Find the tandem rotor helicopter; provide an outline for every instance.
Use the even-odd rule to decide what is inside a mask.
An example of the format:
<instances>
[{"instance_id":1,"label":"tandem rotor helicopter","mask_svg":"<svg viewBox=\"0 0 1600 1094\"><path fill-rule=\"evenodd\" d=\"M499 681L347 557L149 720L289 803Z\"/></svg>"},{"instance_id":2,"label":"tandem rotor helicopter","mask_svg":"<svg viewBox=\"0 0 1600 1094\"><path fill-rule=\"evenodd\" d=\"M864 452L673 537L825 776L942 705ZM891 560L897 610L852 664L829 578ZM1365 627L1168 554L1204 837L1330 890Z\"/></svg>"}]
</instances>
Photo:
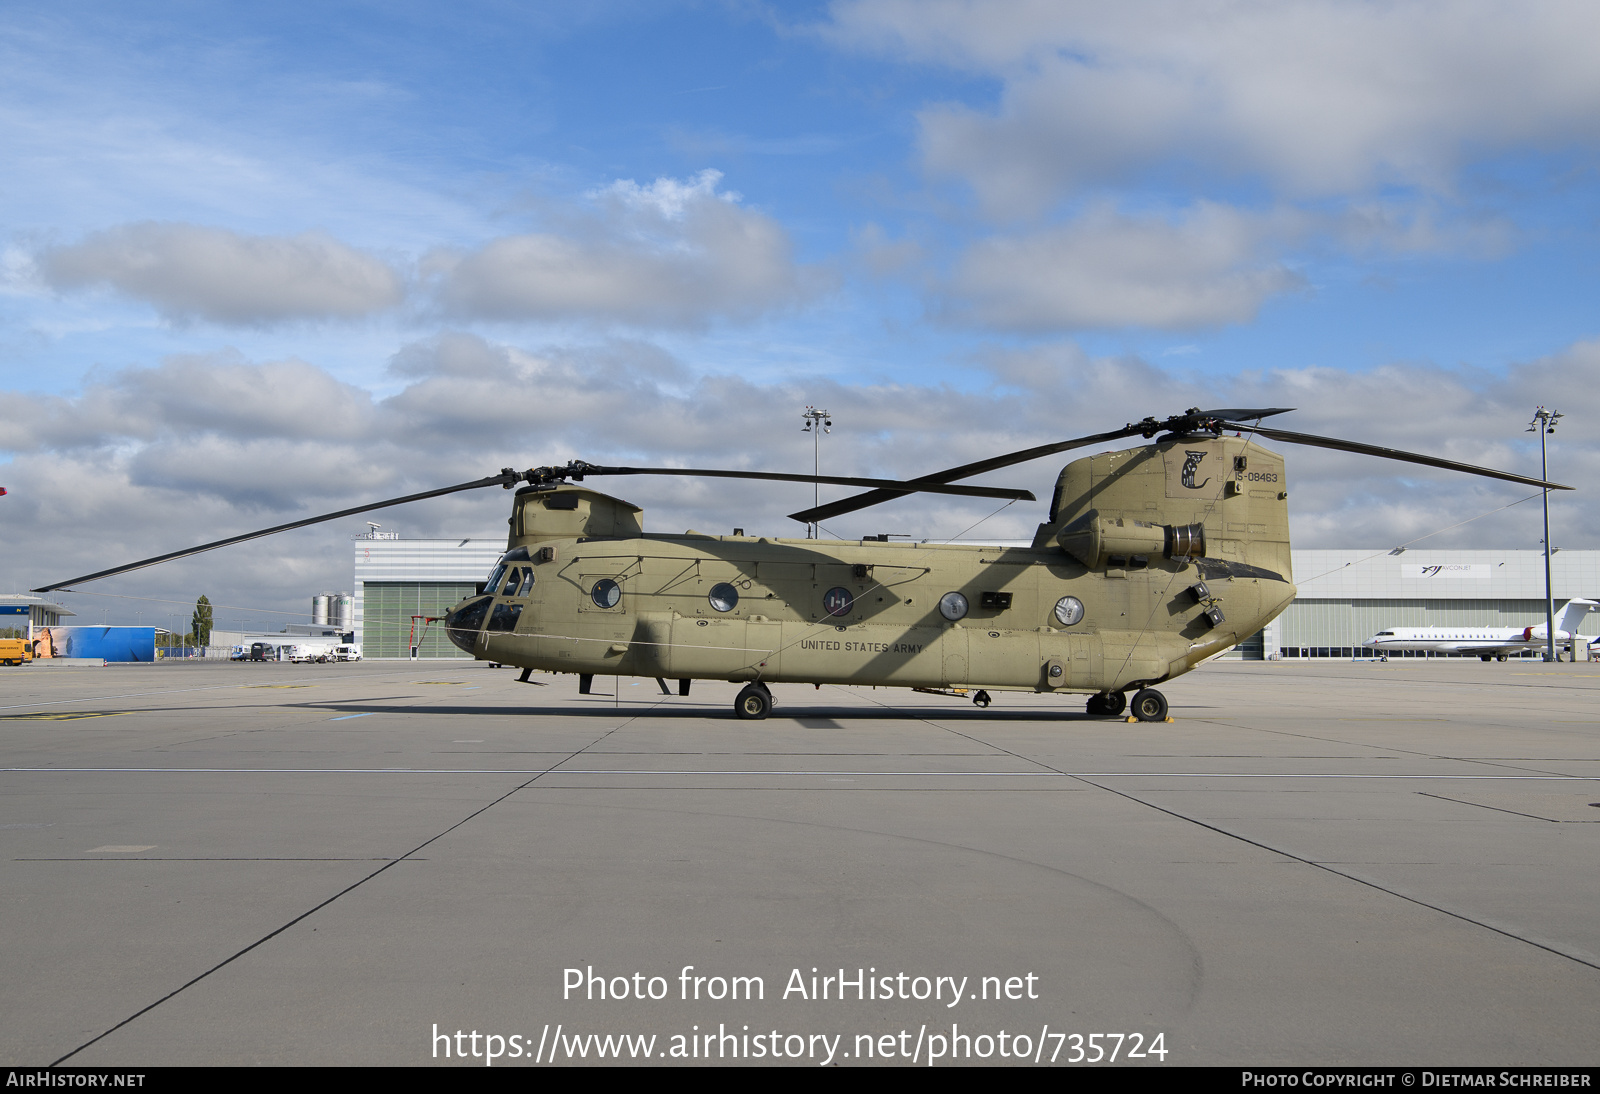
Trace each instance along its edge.
<instances>
[{"instance_id":1,"label":"tandem rotor helicopter","mask_svg":"<svg viewBox=\"0 0 1600 1094\"><path fill-rule=\"evenodd\" d=\"M577 674L582 694L596 675L675 678L684 696L695 678L744 683L733 706L740 719L764 719L773 707L771 683L897 686L972 696L982 706L1004 691L1087 695L1087 713L1163 722L1169 704L1156 687L1254 634L1293 600L1285 461L1256 438L1353 452L1548 488L1571 487L1413 453L1261 426L1286 408L1193 410L1161 420L1150 417L1108 432L1042 445L904 480L698 469L599 466L585 462L515 471L279 525L34 589L48 592L272 534L413 501L496 485L515 488L506 550L479 590L443 618L449 640L476 658L523 668ZM1029 491L957 485L959 480L1066 451L1135 436L1153 443L1078 459L1061 470L1046 519L1027 548L892 542L886 536L847 541L644 532L640 507L580 484L590 477L638 475L717 477L864 487L867 492L791 514L797 521L819 521L918 492L1035 500Z\"/></svg>"}]
</instances>

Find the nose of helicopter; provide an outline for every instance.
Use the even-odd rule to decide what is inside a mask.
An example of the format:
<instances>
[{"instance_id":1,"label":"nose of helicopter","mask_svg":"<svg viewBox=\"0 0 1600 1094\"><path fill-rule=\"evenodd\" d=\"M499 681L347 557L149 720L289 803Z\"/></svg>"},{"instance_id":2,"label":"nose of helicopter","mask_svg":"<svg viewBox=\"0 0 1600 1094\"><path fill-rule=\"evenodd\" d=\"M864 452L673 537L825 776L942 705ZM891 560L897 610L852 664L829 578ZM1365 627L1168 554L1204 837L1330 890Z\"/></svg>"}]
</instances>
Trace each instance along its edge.
<instances>
[{"instance_id":1,"label":"nose of helicopter","mask_svg":"<svg viewBox=\"0 0 1600 1094\"><path fill-rule=\"evenodd\" d=\"M445 617L446 635L452 643L468 654L474 654L478 636L492 603L492 597L485 596L466 601L452 609Z\"/></svg>"}]
</instances>

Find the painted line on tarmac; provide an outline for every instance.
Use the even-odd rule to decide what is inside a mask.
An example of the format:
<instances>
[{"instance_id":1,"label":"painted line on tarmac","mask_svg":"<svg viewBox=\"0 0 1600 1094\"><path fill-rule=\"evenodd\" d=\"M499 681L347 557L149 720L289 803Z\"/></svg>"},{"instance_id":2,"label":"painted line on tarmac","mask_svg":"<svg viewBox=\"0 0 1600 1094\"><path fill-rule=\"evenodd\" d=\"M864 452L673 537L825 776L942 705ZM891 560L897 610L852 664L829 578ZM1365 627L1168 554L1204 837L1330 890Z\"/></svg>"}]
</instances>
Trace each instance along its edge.
<instances>
[{"instance_id":1,"label":"painted line on tarmac","mask_svg":"<svg viewBox=\"0 0 1600 1094\"><path fill-rule=\"evenodd\" d=\"M260 685L242 685L238 683L225 684L181 689L171 689L103 696L87 697L79 699L13 704L0 706L0 710L15 709L23 707L47 707L125 698L132 698L178 694L216 690L236 690ZM396 675L411 675L411 673L392 672L394 673L365 673L348 679L370 680ZM328 677L323 677L323 682L327 681Z\"/></svg>"},{"instance_id":2,"label":"painted line on tarmac","mask_svg":"<svg viewBox=\"0 0 1600 1094\"><path fill-rule=\"evenodd\" d=\"M1600 782L1600 775L1370 774L1348 773L1141 772L1137 771L1090 772L1058 771L892 771L846 770L708 770L495 768L479 769L353 768L226 768L0 767L0 773L209 773L232 774L496 774L519 775L525 774L602 776L845 777L928 777L1105 778L1283 779L1509 781Z\"/></svg>"}]
</instances>

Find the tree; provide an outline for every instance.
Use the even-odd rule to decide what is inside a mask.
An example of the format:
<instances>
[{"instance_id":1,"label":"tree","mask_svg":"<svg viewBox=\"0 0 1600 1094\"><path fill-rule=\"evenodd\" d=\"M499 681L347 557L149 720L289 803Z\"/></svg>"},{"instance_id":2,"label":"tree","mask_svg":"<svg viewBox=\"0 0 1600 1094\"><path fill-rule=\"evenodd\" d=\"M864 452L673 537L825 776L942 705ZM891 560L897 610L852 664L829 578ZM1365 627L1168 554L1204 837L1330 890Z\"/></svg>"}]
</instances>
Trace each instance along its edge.
<instances>
[{"instance_id":1,"label":"tree","mask_svg":"<svg viewBox=\"0 0 1600 1094\"><path fill-rule=\"evenodd\" d=\"M211 604L205 595L201 595L196 604L192 619L192 630L195 646L209 646L213 620L213 613Z\"/></svg>"}]
</instances>

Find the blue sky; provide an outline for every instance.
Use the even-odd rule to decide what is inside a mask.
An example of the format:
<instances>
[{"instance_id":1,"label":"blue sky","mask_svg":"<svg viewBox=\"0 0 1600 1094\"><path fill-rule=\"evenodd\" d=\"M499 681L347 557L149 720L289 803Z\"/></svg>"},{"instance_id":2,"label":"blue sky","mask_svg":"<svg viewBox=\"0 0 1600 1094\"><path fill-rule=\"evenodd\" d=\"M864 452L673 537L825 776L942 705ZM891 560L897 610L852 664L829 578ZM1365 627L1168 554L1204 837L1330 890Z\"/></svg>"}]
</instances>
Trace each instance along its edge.
<instances>
[{"instance_id":1,"label":"blue sky","mask_svg":"<svg viewBox=\"0 0 1600 1094\"><path fill-rule=\"evenodd\" d=\"M839 420L828 459L859 474L906 474L1201 404L1301 406L1289 427L1536 471L1525 422L1541 401L1566 411L1552 475L1581 485L1600 471L1596 146L1600 146L1600 73L1589 56L1600 14L1587 3L1083 3L857 0L848 3L380 4L11 4L0 15L0 148L0 468L10 584L22 586L311 512L567 457L793 469L809 462L798 411L826 403ZM1515 488L1292 451L1296 544L1359 547L1399 542L1517 499ZM345 527L248 554L118 580L122 593L183 598L223 580L265 606L349 585ZM768 491L629 484L655 528L746 526L784 534L790 499ZM394 516L407 535L493 530L503 519L497 497L433 503ZM902 501L867 519L918 535L955 534L987 509ZM1500 515L1434 542L1535 547L1527 519ZM1586 545L1600 525L1579 495L1557 504L1557 541ZM1026 536L1041 514L1014 507L984 526L994 537ZM1047 495L1054 464L999 477Z\"/></svg>"}]
</instances>

